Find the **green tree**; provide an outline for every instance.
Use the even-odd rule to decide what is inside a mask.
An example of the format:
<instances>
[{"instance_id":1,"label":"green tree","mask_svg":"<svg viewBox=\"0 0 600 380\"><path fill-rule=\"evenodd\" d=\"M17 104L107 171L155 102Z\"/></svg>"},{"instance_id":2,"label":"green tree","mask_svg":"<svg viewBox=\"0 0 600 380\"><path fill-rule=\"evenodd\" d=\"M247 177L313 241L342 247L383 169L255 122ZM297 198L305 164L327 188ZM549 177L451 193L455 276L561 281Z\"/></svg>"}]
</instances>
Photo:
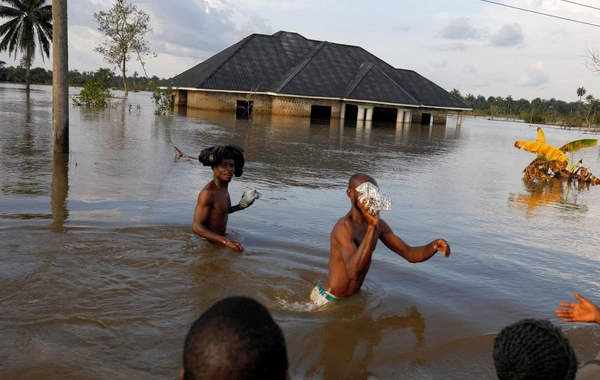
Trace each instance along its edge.
<instances>
[{"instance_id":1,"label":"green tree","mask_svg":"<svg viewBox=\"0 0 600 380\"><path fill-rule=\"evenodd\" d=\"M80 106L84 106L96 108L103 108L109 106L111 97L109 87L112 77L115 74L110 70L105 68L101 68L93 74L93 79L86 82L83 88L77 96L72 97L74 104Z\"/></svg>"},{"instance_id":2,"label":"green tree","mask_svg":"<svg viewBox=\"0 0 600 380\"><path fill-rule=\"evenodd\" d=\"M132 53L136 54L140 61L145 57L150 56L149 43L146 39L146 33L151 31L149 24L149 15L124 0L116 0L115 5L107 12L102 11L98 13L94 13L93 17L99 25L98 30L104 34L106 38L102 45L95 48L94 51L103 54L105 62L117 65L122 74L122 78L125 94L128 95L128 89L126 76L127 68L127 63L131 58Z\"/></svg>"},{"instance_id":3,"label":"green tree","mask_svg":"<svg viewBox=\"0 0 600 380\"><path fill-rule=\"evenodd\" d=\"M111 70L107 68L101 68L96 71L97 72L90 74L93 76L93 80L97 82L104 88L110 88L112 81L114 77L114 72Z\"/></svg>"},{"instance_id":4,"label":"green tree","mask_svg":"<svg viewBox=\"0 0 600 380\"><path fill-rule=\"evenodd\" d=\"M581 99L586 93L586 89L583 87L581 87L577 89L577 95L579 98L579 105L578 110L581 106Z\"/></svg>"},{"instance_id":5,"label":"green tree","mask_svg":"<svg viewBox=\"0 0 600 380\"><path fill-rule=\"evenodd\" d=\"M8 72L7 75L6 79L11 82L18 83L24 83L25 81L25 69L20 67L15 68L11 67Z\"/></svg>"},{"instance_id":6,"label":"green tree","mask_svg":"<svg viewBox=\"0 0 600 380\"><path fill-rule=\"evenodd\" d=\"M512 95L508 95L506 98L506 115L511 114L511 108L513 100Z\"/></svg>"},{"instance_id":7,"label":"green tree","mask_svg":"<svg viewBox=\"0 0 600 380\"><path fill-rule=\"evenodd\" d=\"M451 94L457 98L461 100L463 99L461 93L458 89L455 88L454 87L450 93Z\"/></svg>"},{"instance_id":8,"label":"green tree","mask_svg":"<svg viewBox=\"0 0 600 380\"><path fill-rule=\"evenodd\" d=\"M586 97L587 102L589 103L589 107L587 111L587 113L585 117L586 122L589 128L591 128L590 115L594 116L595 110L595 105L597 104L598 100L594 98L594 96L590 94Z\"/></svg>"},{"instance_id":9,"label":"green tree","mask_svg":"<svg viewBox=\"0 0 600 380\"><path fill-rule=\"evenodd\" d=\"M470 93L469 94L468 93L464 99L466 103L473 107L475 103L476 99L474 95Z\"/></svg>"},{"instance_id":10,"label":"green tree","mask_svg":"<svg viewBox=\"0 0 600 380\"><path fill-rule=\"evenodd\" d=\"M30 78L32 83L37 84L51 84L52 82L52 72L48 71L45 69L38 67L37 67L30 70Z\"/></svg>"},{"instance_id":11,"label":"green tree","mask_svg":"<svg viewBox=\"0 0 600 380\"><path fill-rule=\"evenodd\" d=\"M25 76L26 90L29 91L30 83L30 70L32 61L35 59L35 54L38 43L42 59L49 57L52 38L52 6L46 4L46 0L1 0L8 5L0 5L0 18L10 19L0 26L0 51L7 51L16 58L19 52L23 55L26 71Z\"/></svg>"}]
</instances>

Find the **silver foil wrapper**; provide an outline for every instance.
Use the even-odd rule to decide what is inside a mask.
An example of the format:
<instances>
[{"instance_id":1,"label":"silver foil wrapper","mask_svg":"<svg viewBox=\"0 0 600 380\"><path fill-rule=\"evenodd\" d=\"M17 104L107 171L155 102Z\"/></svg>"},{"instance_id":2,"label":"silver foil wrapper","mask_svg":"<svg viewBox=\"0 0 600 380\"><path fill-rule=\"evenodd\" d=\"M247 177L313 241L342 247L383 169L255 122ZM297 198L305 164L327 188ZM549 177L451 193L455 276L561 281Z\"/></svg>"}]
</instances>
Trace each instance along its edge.
<instances>
[{"instance_id":1,"label":"silver foil wrapper","mask_svg":"<svg viewBox=\"0 0 600 380\"><path fill-rule=\"evenodd\" d=\"M391 210L391 199L386 195L381 194L378 187L372 183L368 182L364 182L355 189L360 193L359 200L362 202L366 200L366 205L370 214L374 215L383 210Z\"/></svg>"}]
</instances>

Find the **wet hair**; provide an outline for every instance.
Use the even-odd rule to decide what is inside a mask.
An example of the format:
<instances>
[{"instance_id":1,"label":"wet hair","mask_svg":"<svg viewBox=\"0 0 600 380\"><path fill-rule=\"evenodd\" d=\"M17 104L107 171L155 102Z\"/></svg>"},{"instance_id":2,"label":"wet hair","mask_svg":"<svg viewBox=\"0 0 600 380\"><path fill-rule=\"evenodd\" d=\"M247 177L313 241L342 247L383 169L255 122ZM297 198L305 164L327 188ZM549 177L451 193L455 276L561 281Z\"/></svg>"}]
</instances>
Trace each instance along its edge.
<instances>
[{"instance_id":1,"label":"wet hair","mask_svg":"<svg viewBox=\"0 0 600 380\"><path fill-rule=\"evenodd\" d=\"M495 339L493 357L497 375L500 380L534 380L538 379L551 380L574 380L577 369L577 359L571 344L558 327L554 326L550 321L539 319L523 319L504 328Z\"/></svg>"},{"instance_id":2,"label":"wet hair","mask_svg":"<svg viewBox=\"0 0 600 380\"><path fill-rule=\"evenodd\" d=\"M247 297L237 296L222 299L207 310L192 324L185 341L183 361L186 380L215 379L286 379L288 367L287 349L282 331L272 318L268 310L258 302Z\"/></svg>"}]
</instances>

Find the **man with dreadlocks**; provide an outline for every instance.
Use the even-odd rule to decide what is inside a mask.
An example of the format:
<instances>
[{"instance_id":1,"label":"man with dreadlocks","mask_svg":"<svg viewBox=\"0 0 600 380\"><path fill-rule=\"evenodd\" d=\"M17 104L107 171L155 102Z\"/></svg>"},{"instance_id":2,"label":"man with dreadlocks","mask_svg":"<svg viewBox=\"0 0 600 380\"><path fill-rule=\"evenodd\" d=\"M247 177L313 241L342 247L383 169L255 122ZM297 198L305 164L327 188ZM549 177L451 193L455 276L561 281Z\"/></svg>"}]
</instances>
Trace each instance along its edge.
<instances>
[{"instance_id":1,"label":"man with dreadlocks","mask_svg":"<svg viewBox=\"0 0 600 380\"><path fill-rule=\"evenodd\" d=\"M254 190L246 190L238 205L232 206L228 190L228 186L234 175L239 178L243 172L244 160L242 148L230 145L206 148L202 151L198 160L205 166L210 166L213 172L213 178L202 190L199 194L195 210L192 229L197 236L213 243L219 243L239 252L244 250L240 243L225 236L229 214L244 209L253 204L254 200L259 198L260 194Z\"/></svg>"}]
</instances>

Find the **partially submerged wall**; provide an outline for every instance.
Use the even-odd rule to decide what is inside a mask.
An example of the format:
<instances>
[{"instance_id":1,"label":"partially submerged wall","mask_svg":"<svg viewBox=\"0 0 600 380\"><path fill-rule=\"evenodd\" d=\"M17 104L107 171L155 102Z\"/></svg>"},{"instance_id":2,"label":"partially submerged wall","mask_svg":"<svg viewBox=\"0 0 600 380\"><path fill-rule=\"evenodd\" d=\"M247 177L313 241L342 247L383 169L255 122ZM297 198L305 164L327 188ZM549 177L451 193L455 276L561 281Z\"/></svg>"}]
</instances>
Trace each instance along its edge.
<instances>
[{"instance_id":1,"label":"partially submerged wall","mask_svg":"<svg viewBox=\"0 0 600 380\"><path fill-rule=\"evenodd\" d=\"M339 100L335 100L281 96L276 96L261 94L192 90L194 91L178 90L174 92L176 106L191 109L225 112L236 112L239 101L252 102L252 114L266 114L288 116L311 117L312 106L331 107L330 119L339 119L344 109L343 102ZM420 108L411 108L412 116L412 123L432 124L446 124L447 110ZM373 105L364 105L372 109Z\"/></svg>"}]
</instances>

